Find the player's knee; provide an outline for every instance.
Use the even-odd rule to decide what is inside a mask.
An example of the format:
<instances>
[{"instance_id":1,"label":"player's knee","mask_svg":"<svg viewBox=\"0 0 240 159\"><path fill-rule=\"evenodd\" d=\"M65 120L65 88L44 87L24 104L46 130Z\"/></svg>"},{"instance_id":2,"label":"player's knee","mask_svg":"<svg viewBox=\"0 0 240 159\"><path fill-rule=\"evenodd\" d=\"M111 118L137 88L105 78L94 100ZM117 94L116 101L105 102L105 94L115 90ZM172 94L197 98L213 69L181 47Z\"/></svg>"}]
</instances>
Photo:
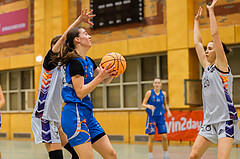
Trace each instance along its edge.
<instances>
[{"instance_id":1,"label":"player's knee","mask_svg":"<svg viewBox=\"0 0 240 159\"><path fill-rule=\"evenodd\" d=\"M167 135L165 134L161 136L162 138L162 140L166 141L167 139Z\"/></svg>"},{"instance_id":2,"label":"player's knee","mask_svg":"<svg viewBox=\"0 0 240 159\"><path fill-rule=\"evenodd\" d=\"M194 152L191 152L188 159L198 159L200 157L198 153Z\"/></svg>"},{"instance_id":3,"label":"player's knee","mask_svg":"<svg viewBox=\"0 0 240 159\"><path fill-rule=\"evenodd\" d=\"M110 152L109 150L109 159L117 159L117 155L115 150L113 148Z\"/></svg>"}]
</instances>

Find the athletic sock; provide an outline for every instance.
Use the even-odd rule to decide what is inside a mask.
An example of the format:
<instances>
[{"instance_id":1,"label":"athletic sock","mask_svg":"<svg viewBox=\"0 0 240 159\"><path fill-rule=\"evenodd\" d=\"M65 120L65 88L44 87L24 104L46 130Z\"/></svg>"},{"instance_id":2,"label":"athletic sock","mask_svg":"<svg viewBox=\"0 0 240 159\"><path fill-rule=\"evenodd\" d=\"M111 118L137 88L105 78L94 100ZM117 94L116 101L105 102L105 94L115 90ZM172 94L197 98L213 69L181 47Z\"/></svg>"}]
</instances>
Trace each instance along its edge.
<instances>
[{"instance_id":1,"label":"athletic sock","mask_svg":"<svg viewBox=\"0 0 240 159\"><path fill-rule=\"evenodd\" d=\"M168 156L168 151L163 151L163 157L167 158Z\"/></svg>"},{"instance_id":2,"label":"athletic sock","mask_svg":"<svg viewBox=\"0 0 240 159\"><path fill-rule=\"evenodd\" d=\"M63 155L62 150L57 150L53 151L50 151L49 154L49 158L52 159L63 159Z\"/></svg>"},{"instance_id":3,"label":"athletic sock","mask_svg":"<svg viewBox=\"0 0 240 159\"><path fill-rule=\"evenodd\" d=\"M153 159L153 154L152 153L148 153L149 157L149 159Z\"/></svg>"},{"instance_id":4,"label":"athletic sock","mask_svg":"<svg viewBox=\"0 0 240 159\"><path fill-rule=\"evenodd\" d=\"M69 151L72 155L72 159L79 159L79 158L76 152L73 147L72 148L69 142L64 146L65 149Z\"/></svg>"}]
</instances>

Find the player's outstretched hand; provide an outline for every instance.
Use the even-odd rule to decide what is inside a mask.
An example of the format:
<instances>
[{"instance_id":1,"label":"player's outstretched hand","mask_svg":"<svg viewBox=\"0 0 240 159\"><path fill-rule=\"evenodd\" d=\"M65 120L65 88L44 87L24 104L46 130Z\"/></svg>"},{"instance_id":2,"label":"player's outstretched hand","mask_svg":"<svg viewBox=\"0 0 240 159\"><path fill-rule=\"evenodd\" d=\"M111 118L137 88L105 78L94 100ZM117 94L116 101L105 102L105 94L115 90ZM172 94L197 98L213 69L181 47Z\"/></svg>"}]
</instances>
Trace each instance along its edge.
<instances>
[{"instance_id":1,"label":"player's outstretched hand","mask_svg":"<svg viewBox=\"0 0 240 159\"><path fill-rule=\"evenodd\" d=\"M208 4L207 7L209 9L213 9L218 0L213 0L211 5L209 6Z\"/></svg>"},{"instance_id":2,"label":"player's outstretched hand","mask_svg":"<svg viewBox=\"0 0 240 159\"><path fill-rule=\"evenodd\" d=\"M91 25L95 25L90 21L90 18L97 16L95 14L91 15L93 12L93 10L92 10L88 12L86 7L85 12L82 8L81 14L78 18L80 21Z\"/></svg>"},{"instance_id":3,"label":"player's outstretched hand","mask_svg":"<svg viewBox=\"0 0 240 159\"><path fill-rule=\"evenodd\" d=\"M200 16L201 18L202 12L202 7L200 6L198 10L198 12L196 16L195 15L195 20L199 20Z\"/></svg>"}]
</instances>

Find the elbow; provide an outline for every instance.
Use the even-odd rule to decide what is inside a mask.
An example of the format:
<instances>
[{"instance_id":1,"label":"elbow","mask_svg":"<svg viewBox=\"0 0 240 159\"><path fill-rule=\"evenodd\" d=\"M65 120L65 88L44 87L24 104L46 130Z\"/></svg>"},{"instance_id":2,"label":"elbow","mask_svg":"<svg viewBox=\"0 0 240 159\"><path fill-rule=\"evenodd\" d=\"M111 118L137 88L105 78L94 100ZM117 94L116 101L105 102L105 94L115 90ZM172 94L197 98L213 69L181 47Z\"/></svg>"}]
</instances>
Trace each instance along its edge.
<instances>
[{"instance_id":1,"label":"elbow","mask_svg":"<svg viewBox=\"0 0 240 159\"><path fill-rule=\"evenodd\" d=\"M212 37L218 36L218 31L214 31L211 33Z\"/></svg>"},{"instance_id":2,"label":"elbow","mask_svg":"<svg viewBox=\"0 0 240 159\"><path fill-rule=\"evenodd\" d=\"M84 96L82 93L78 92L76 92L77 97L81 100L85 97Z\"/></svg>"},{"instance_id":3,"label":"elbow","mask_svg":"<svg viewBox=\"0 0 240 159\"><path fill-rule=\"evenodd\" d=\"M194 41L194 43L195 47L201 45L202 43L198 41Z\"/></svg>"},{"instance_id":4,"label":"elbow","mask_svg":"<svg viewBox=\"0 0 240 159\"><path fill-rule=\"evenodd\" d=\"M77 96L81 101L84 97L82 95L77 95Z\"/></svg>"}]
</instances>

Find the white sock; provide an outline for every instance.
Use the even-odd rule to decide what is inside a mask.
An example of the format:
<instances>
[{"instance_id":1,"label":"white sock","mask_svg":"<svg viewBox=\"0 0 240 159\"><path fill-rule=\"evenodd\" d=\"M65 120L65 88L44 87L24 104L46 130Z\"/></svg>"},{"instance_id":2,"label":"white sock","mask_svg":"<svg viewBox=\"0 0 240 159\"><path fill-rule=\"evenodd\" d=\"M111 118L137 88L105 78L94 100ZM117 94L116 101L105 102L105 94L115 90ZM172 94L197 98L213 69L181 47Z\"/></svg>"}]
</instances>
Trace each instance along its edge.
<instances>
[{"instance_id":1,"label":"white sock","mask_svg":"<svg viewBox=\"0 0 240 159\"><path fill-rule=\"evenodd\" d=\"M168 157L168 151L163 151L163 157Z\"/></svg>"},{"instance_id":2,"label":"white sock","mask_svg":"<svg viewBox=\"0 0 240 159\"><path fill-rule=\"evenodd\" d=\"M153 154L152 153L148 153L149 157L149 159L153 159Z\"/></svg>"}]
</instances>

